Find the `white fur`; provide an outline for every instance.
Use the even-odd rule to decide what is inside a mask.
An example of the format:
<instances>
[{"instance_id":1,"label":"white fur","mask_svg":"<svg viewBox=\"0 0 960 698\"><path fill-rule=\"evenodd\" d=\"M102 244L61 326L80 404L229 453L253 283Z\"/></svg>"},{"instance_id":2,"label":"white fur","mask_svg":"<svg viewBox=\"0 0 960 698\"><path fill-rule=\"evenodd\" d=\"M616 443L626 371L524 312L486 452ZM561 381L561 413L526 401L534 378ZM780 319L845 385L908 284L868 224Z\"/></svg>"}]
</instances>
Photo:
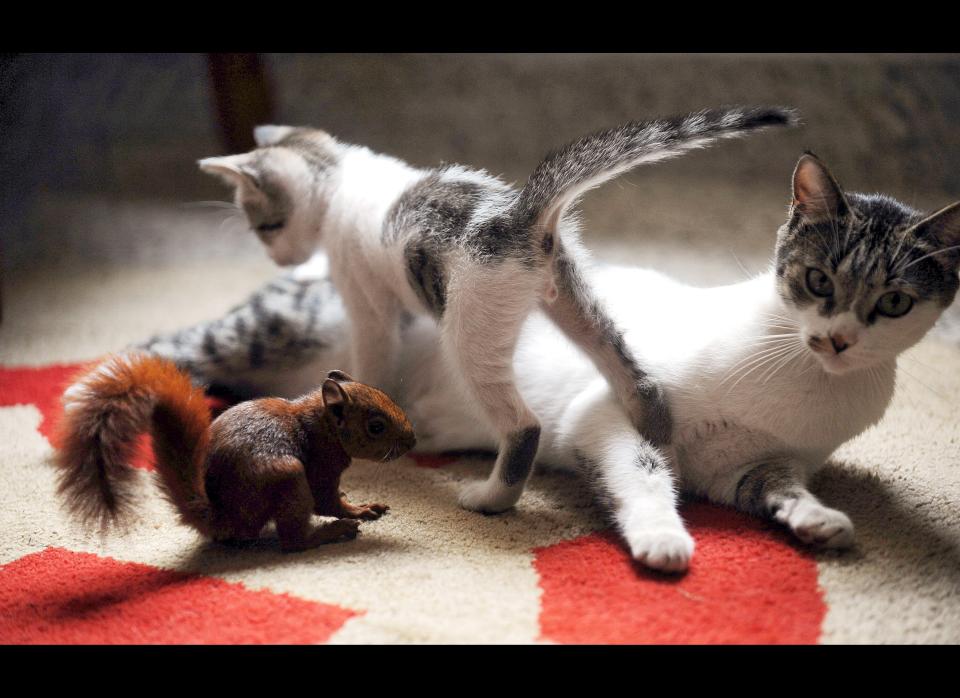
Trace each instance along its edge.
<instances>
[{"instance_id":1,"label":"white fur","mask_svg":"<svg viewBox=\"0 0 960 698\"><path fill-rule=\"evenodd\" d=\"M305 165L283 147L268 150L297 204L283 234L270 244L270 254L279 263L304 263L298 273L308 279L321 272L320 245L328 251L330 278L342 294L350 331L350 373L395 395L411 417L423 450L494 448L500 453L489 480L466 488L460 502L471 510L500 511L516 503L523 485L507 487L500 476L507 435L541 424L538 460L572 468L581 459L599 470L593 477L613 503L613 515L634 556L651 567L673 572L687 568L694 545L676 511L676 491L681 488L727 504L735 504L738 482L755 467L768 462L787 469L800 487L836 448L880 419L892 397L897 354L920 339L940 315L932 303L922 303L903 319L883 319L867 329L844 315L830 321L798 311L780 299L772 272L739 284L711 289L690 288L649 270L606 268L592 280L641 365L665 391L675 425L671 448L659 453L640 438L595 366L534 308L538 298L552 299L556 287L509 262L486 266L472 263L453 248L447 263L447 304L439 330L428 320L414 324L401 346L399 317L404 310L417 315L426 310L408 284L401 241L385 244L382 238L386 216L402 192L426 174L399 161L358 146L340 146L338 162L318 186ZM803 540L836 547L852 543L852 525L844 515L825 507L807 492L778 508L775 516ZM205 161L202 166L236 183L238 203L261 194L247 184L242 155ZM857 341L842 355L815 354L805 343L812 334L840 331ZM544 215L555 220L575 197L607 178L606 174L584 184ZM640 456L653 467L635 467ZM489 215L482 204L472 215Z\"/></svg>"},{"instance_id":2,"label":"white fur","mask_svg":"<svg viewBox=\"0 0 960 698\"><path fill-rule=\"evenodd\" d=\"M790 463L802 485L836 448L880 420L893 394L897 354L922 336L936 318L937 310L917 306L914 320L907 316L860 330L860 343L872 350L855 369L840 375L828 372L814 353L796 340L796 353L759 357L764 363L743 362L781 330L772 325L774 315L796 320L798 336L802 336L802 318L778 297L772 272L738 284L715 288L692 288L649 270L608 267L593 275L593 284L626 332L627 341L667 393L675 423L674 446L667 469L648 476L631 466L632 454L649 447L635 432L594 366L543 316L535 312L525 323L513 363L520 392L543 426L537 462L573 469L577 452L597 462L615 497L613 514L634 556L651 567L672 571L686 568L694 547L676 512L674 488L682 488L725 504L733 504L737 482L753 467L766 460ZM497 447L496 432L481 419L475 405L464 401L456 377L438 361L437 333L425 324L409 332L398 372L408 378L400 397L418 432L419 442L426 451ZM845 514L826 508L809 493L776 514L802 540L834 548L853 544L853 526ZM892 344L890 338L899 333L908 338Z\"/></svg>"}]
</instances>

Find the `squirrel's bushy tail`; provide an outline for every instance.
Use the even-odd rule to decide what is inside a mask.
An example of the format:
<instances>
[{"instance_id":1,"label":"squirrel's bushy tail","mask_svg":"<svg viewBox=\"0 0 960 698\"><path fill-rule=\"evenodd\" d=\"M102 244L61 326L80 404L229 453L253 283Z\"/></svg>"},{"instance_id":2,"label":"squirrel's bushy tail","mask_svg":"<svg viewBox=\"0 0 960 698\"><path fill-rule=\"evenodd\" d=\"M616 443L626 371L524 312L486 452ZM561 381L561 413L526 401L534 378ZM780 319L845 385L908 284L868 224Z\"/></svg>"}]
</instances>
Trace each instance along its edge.
<instances>
[{"instance_id":1,"label":"squirrel's bushy tail","mask_svg":"<svg viewBox=\"0 0 960 698\"><path fill-rule=\"evenodd\" d=\"M514 212L522 226L539 225L546 231L554 231L565 210L587 191L643 163L655 162L677 156L689 150L706 146L719 139L737 137L766 127L795 125L798 119L792 110L779 107L732 107L697 112L668 119L632 122L581 138L550 154L536 167L519 195Z\"/></svg>"},{"instance_id":2,"label":"squirrel's bushy tail","mask_svg":"<svg viewBox=\"0 0 960 698\"><path fill-rule=\"evenodd\" d=\"M210 506L204 489L204 461L209 439L208 430L211 420L202 390L192 385L190 379L168 360L143 353L112 356L78 379L63 395L64 413L59 425L55 462L60 470L59 492L71 512L86 524L96 524L104 531L109 525L122 523L132 510L134 474L129 464L136 449L136 439L142 432L151 431L160 483L165 495L178 511L183 522L207 535L210 528Z\"/></svg>"}]
</instances>

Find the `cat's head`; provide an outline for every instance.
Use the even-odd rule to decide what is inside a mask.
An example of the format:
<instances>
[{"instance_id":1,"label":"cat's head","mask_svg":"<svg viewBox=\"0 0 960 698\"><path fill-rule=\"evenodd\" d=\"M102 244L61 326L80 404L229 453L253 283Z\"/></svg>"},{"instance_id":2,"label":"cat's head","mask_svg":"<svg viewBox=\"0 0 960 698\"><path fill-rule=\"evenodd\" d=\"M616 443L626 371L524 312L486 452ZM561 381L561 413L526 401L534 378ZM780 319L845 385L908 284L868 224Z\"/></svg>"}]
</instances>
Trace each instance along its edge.
<instances>
[{"instance_id":1,"label":"cat's head","mask_svg":"<svg viewBox=\"0 0 960 698\"><path fill-rule=\"evenodd\" d=\"M229 156L205 158L198 162L201 170L218 177L235 189L235 203L244 211L250 226L266 247L270 257L279 265L295 265L305 262L319 246L322 236L323 193L324 185L337 158L337 142L327 133L314 129L284 126L258 126L253 133L258 147L250 152Z\"/></svg>"},{"instance_id":2,"label":"cat's head","mask_svg":"<svg viewBox=\"0 0 960 698\"><path fill-rule=\"evenodd\" d=\"M828 373L839 374L864 368L892 358L922 339L957 293L960 256L960 202L928 215L880 194L845 193L823 163L810 153L801 157L793 174L793 197L787 223L779 229L776 250L776 273L779 293L799 326L800 338Z\"/></svg>"}]
</instances>

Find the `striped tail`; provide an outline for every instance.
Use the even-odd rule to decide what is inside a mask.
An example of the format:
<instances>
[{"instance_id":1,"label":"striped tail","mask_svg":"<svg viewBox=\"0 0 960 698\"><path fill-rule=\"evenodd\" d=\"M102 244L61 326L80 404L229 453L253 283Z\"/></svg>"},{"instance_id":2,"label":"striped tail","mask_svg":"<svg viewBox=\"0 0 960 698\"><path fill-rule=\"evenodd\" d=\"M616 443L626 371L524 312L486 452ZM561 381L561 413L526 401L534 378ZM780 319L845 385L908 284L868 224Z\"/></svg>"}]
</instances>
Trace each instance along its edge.
<instances>
[{"instance_id":1,"label":"striped tail","mask_svg":"<svg viewBox=\"0 0 960 698\"><path fill-rule=\"evenodd\" d=\"M550 154L536 167L519 195L514 212L521 227L535 226L547 232L555 231L565 211L589 190L639 165L676 157L690 150L707 146L720 139L739 137L751 132L775 126L792 126L798 123L795 111L779 107L733 108L706 110L663 120L632 122L584 137Z\"/></svg>"}]
</instances>

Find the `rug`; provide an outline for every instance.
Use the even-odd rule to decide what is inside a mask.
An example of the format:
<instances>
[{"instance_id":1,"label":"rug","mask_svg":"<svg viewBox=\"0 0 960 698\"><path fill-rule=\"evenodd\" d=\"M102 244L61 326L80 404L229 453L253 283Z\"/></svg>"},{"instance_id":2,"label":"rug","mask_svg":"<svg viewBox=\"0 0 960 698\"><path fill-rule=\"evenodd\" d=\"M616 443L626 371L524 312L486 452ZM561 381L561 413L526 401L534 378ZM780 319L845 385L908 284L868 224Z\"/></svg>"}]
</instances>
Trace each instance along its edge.
<instances>
[{"instance_id":1,"label":"rug","mask_svg":"<svg viewBox=\"0 0 960 698\"><path fill-rule=\"evenodd\" d=\"M274 272L267 264L134 266L121 270L78 269L16 280L8 286L0 347L0 643L107 644L589 643L682 644L957 643L960 629L960 351L932 336L903 356L897 396L882 423L839 451L813 488L826 503L849 513L857 529L858 547L846 553L817 553L795 542L779 527L705 502L686 501L680 511L698 545L689 572L681 577L651 573L635 565L577 477L549 471L535 474L518 507L489 518L458 508L455 495L466 481L486 476L492 462L487 458L418 454L387 464L356 461L343 480L353 501L378 500L392 505L387 517L364 524L359 539L289 556L280 553L268 530L261 542L243 551L213 545L181 525L151 482L149 460L138 460L142 498L129 534L100 538L78 529L56 502L50 439L63 385L85 364L142 336L217 315Z\"/></svg>"}]
</instances>

